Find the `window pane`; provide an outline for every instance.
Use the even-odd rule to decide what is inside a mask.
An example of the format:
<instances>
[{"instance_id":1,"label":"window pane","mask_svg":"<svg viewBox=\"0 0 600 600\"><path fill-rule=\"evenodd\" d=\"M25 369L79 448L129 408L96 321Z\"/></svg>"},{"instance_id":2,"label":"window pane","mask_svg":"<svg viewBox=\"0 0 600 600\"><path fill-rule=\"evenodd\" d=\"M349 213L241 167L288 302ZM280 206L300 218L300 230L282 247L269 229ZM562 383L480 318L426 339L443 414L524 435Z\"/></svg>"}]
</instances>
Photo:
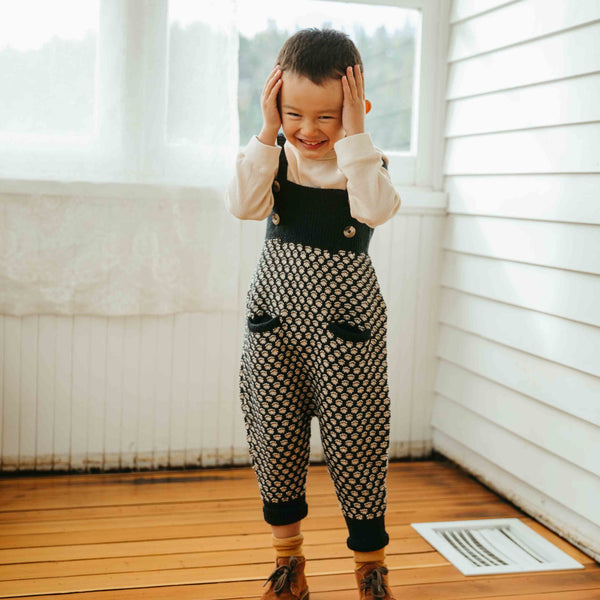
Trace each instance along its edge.
<instances>
[{"instance_id":1,"label":"window pane","mask_svg":"<svg viewBox=\"0 0 600 600\"><path fill-rule=\"evenodd\" d=\"M376 145L388 151L410 151L412 131L413 89L416 42L420 19L420 11L389 6L317 0L296 1L285 5L285 10L281 10L281 0L259 0L252 2L241 2L238 8L238 25L240 32L239 73L239 89L240 143L245 145L252 135L259 133L262 123L260 96L264 83L275 62L279 50L284 41L297 30L308 27L329 27L346 32L359 48L364 64L366 95L373 105L366 119L366 125Z\"/></svg>"},{"instance_id":2,"label":"window pane","mask_svg":"<svg viewBox=\"0 0 600 600\"><path fill-rule=\"evenodd\" d=\"M223 119L230 119L228 96L235 78L224 66L231 52L231 39L238 41L232 36L234 15L232 2L224 0L169 0L168 102L166 137L169 144L196 143L215 140L223 129Z\"/></svg>"},{"instance_id":3,"label":"window pane","mask_svg":"<svg viewBox=\"0 0 600 600\"><path fill-rule=\"evenodd\" d=\"M0 132L43 134L92 134L94 129L94 108L96 49L99 9L99 0L51 0L0 0L0 94Z\"/></svg>"}]
</instances>

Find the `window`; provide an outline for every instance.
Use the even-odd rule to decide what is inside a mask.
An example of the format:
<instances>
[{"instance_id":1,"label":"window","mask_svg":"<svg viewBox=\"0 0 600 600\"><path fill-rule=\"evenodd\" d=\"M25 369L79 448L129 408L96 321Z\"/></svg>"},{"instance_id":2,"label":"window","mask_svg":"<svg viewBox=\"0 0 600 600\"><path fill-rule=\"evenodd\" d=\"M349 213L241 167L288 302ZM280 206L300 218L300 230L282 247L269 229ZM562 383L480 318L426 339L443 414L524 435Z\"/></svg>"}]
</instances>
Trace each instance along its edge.
<instances>
[{"instance_id":1,"label":"window","mask_svg":"<svg viewBox=\"0 0 600 600\"><path fill-rule=\"evenodd\" d=\"M3 42L0 52L0 72L3 80L0 107L0 131L4 138L22 139L46 136L92 137L94 130L95 72L98 31L99 0L55 0L43 3L21 0L3 5L3 17L0 23L0 38Z\"/></svg>"},{"instance_id":2,"label":"window","mask_svg":"<svg viewBox=\"0 0 600 600\"><path fill-rule=\"evenodd\" d=\"M0 93L12 100L5 114L0 113L0 177L6 179L75 182L166 184L218 187L231 171L238 142L238 126L235 100L238 40L234 19L235 0L158 0L150 2L111 0L25 0L7 4L0 27L10 33L8 45L0 48L0 61L5 60ZM19 48L21 41L31 39L30 46Z\"/></svg>"},{"instance_id":3,"label":"window","mask_svg":"<svg viewBox=\"0 0 600 600\"><path fill-rule=\"evenodd\" d=\"M363 57L368 98L374 106L366 121L375 143L388 154L393 182L403 186L432 186L433 145L441 113L433 99L439 93L437 75L443 67L439 17L442 0L155 0L151 2L125 2L109 0L21 0L5 3L0 28L0 73L0 94L0 178L16 181L41 180L210 186L222 183L237 151L260 127L260 91L284 38L302 26L330 26L347 32L356 42Z\"/></svg>"}]
</instances>

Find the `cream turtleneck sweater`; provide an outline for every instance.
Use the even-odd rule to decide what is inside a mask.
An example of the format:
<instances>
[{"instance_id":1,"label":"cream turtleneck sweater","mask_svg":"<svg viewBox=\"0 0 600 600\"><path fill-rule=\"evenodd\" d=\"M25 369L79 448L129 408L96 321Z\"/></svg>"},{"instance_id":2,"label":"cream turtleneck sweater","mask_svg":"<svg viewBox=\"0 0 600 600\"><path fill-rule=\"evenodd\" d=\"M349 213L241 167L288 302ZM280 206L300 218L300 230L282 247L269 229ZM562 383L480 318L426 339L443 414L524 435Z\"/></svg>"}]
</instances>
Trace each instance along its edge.
<instances>
[{"instance_id":1,"label":"cream turtleneck sweater","mask_svg":"<svg viewBox=\"0 0 600 600\"><path fill-rule=\"evenodd\" d=\"M386 222L396 213L402 201L392 184L389 173L382 165L383 152L374 146L369 133L362 133L343 138L335 143L334 148L320 159L309 159L302 157L294 146L286 141L283 147L288 163L288 180L303 186L333 189L347 189L351 216L373 228ZM271 213L273 206L272 184L278 170L281 147L265 145L254 135L247 146L238 155L236 162L236 174L227 188L225 202L229 212L240 219L263 220Z\"/></svg>"}]
</instances>

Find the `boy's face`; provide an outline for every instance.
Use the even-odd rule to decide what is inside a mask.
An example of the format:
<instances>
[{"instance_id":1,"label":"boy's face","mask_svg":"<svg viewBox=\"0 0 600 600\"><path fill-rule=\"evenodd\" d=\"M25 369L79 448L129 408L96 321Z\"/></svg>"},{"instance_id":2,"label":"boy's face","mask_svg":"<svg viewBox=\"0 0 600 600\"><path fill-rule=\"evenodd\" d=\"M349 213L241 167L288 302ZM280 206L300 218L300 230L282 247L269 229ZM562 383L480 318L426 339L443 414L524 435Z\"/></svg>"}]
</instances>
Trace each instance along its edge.
<instances>
[{"instance_id":1,"label":"boy's face","mask_svg":"<svg viewBox=\"0 0 600 600\"><path fill-rule=\"evenodd\" d=\"M287 141L297 148L300 154L306 158L317 159L322 157L333 149L335 143L346 135L342 125L342 116L343 94L341 79L328 79L319 86L307 78L285 70L282 74L282 82L280 94L281 117L283 131Z\"/></svg>"}]
</instances>

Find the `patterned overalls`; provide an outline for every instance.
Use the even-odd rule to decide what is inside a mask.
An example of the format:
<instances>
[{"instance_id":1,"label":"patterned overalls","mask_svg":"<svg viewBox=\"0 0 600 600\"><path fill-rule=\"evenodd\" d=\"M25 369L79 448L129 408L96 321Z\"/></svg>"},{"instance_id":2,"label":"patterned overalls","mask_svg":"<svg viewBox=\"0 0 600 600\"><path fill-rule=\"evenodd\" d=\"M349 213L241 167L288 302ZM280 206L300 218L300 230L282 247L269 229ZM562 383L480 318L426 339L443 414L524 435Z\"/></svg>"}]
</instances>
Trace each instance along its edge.
<instances>
[{"instance_id":1,"label":"patterned overalls","mask_svg":"<svg viewBox=\"0 0 600 600\"><path fill-rule=\"evenodd\" d=\"M265 241L246 296L246 321L240 368L240 396L252 464L257 476L266 522L273 525L288 525L307 516L305 489L310 450L311 417L317 416L325 459L349 533L347 544L351 550L372 551L389 544L384 522L387 499L386 479L388 463L390 408L387 374L387 308L367 249L374 229L351 217L347 190L312 188L287 181L287 161L282 148L278 173L273 184L274 209L267 221ZM280 134L278 143L283 146L284 138Z\"/></svg>"}]
</instances>

